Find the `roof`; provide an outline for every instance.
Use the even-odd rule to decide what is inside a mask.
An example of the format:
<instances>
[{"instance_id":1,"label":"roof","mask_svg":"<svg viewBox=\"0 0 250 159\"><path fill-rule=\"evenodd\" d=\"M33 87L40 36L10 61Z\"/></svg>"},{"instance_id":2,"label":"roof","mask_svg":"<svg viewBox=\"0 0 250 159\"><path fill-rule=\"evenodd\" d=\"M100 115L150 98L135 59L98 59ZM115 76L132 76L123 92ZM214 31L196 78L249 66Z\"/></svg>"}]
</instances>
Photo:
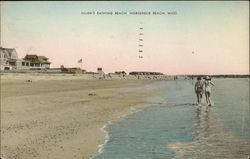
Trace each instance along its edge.
<instances>
[{"instance_id":1,"label":"roof","mask_svg":"<svg viewBox=\"0 0 250 159\"><path fill-rule=\"evenodd\" d=\"M42 63L49 64L52 62L49 62L47 57L43 56L38 56L34 54L30 55L27 54L24 58L25 61L27 62L38 63Z\"/></svg>"},{"instance_id":2,"label":"roof","mask_svg":"<svg viewBox=\"0 0 250 159\"><path fill-rule=\"evenodd\" d=\"M42 63L51 63L49 62L48 60L47 62L48 58L44 56L38 56L38 61L40 61Z\"/></svg>"},{"instance_id":3,"label":"roof","mask_svg":"<svg viewBox=\"0 0 250 159\"><path fill-rule=\"evenodd\" d=\"M0 47L0 53L4 55L5 58L13 59L17 59L17 53L15 48L6 48Z\"/></svg>"},{"instance_id":4,"label":"roof","mask_svg":"<svg viewBox=\"0 0 250 159\"><path fill-rule=\"evenodd\" d=\"M38 58L40 58L48 60L48 58L44 56L38 56Z\"/></svg>"}]
</instances>

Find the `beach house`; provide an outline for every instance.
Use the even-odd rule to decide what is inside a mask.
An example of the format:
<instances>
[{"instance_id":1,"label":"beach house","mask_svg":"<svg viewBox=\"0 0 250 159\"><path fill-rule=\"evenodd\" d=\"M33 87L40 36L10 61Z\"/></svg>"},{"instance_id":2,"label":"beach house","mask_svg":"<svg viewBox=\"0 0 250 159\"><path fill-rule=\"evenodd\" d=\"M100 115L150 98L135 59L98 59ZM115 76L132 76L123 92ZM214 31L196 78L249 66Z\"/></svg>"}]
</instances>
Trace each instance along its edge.
<instances>
[{"instance_id":1,"label":"beach house","mask_svg":"<svg viewBox=\"0 0 250 159\"><path fill-rule=\"evenodd\" d=\"M21 67L21 64L22 60L20 59L18 59L18 55L16 51L16 49L12 48L6 48L0 47L0 70L10 70L17 69Z\"/></svg>"},{"instance_id":2,"label":"beach house","mask_svg":"<svg viewBox=\"0 0 250 159\"><path fill-rule=\"evenodd\" d=\"M22 67L28 69L49 69L50 67L51 62L49 62L47 57L44 56L30 55L27 54L23 59L22 63Z\"/></svg>"}]
</instances>

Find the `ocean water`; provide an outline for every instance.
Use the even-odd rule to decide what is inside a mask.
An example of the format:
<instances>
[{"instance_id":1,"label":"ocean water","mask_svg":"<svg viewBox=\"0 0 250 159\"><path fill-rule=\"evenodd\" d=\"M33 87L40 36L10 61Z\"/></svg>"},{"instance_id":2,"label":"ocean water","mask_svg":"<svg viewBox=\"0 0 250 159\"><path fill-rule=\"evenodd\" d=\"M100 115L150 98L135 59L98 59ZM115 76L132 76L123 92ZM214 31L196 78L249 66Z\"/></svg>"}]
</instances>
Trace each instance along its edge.
<instances>
[{"instance_id":1,"label":"ocean water","mask_svg":"<svg viewBox=\"0 0 250 159\"><path fill-rule=\"evenodd\" d=\"M196 96L194 93L194 85L191 80L167 81L162 81L153 83L153 86L160 87L164 90L161 96L145 100L145 104L150 106L146 107L111 124L104 128L107 133L106 143L102 145L101 152L91 157L94 159L169 159L174 158L182 153L191 153L191 155L187 158L196 158L192 156L196 153L197 147L201 147L199 144L213 145L213 140L210 141L211 136L215 136L219 134L217 130L231 133L241 140L249 140L249 83L248 79L214 79L215 86L213 89L212 99L216 105L209 108L204 105L201 107L196 106ZM192 148L187 151L185 149L186 145L181 145L189 142ZM209 122L209 118L217 119L213 122ZM175 145L179 143L176 150L171 145ZM195 157L200 158L198 153ZM207 155L205 151L203 155ZM220 122L223 124L216 124ZM220 127L219 129L215 127ZM217 154L218 156L222 154Z\"/></svg>"},{"instance_id":2,"label":"ocean water","mask_svg":"<svg viewBox=\"0 0 250 159\"><path fill-rule=\"evenodd\" d=\"M249 120L249 79L245 78L246 79L232 79L228 78L230 79L218 79L214 82L216 82L216 86L213 93L214 93L213 97L216 105L219 105L215 107L214 106L215 111L223 122L223 128L227 131L231 132L238 137L249 141L249 130L250 132L249 125L250 125Z\"/></svg>"}]
</instances>

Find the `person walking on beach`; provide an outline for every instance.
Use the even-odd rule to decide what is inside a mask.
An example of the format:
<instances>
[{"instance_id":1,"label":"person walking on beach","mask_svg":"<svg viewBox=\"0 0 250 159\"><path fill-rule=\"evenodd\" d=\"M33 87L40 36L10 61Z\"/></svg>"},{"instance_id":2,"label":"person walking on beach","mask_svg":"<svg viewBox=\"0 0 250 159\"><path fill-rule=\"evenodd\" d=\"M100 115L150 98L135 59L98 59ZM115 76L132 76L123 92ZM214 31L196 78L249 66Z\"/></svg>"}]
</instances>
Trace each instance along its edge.
<instances>
[{"instance_id":1,"label":"person walking on beach","mask_svg":"<svg viewBox=\"0 0 250 159\"><path fill-rule=\"evenodd\" d=\"M197 80L195 84L195 92L197 96L197 102L199 106L201 103L202 96L204 91L204 84L202 80L201 81L201 77L197 77Z\"/></svg>"},{"instance_id":2,"label":"person walking on beach","mask_svg":"<svg viewBox=\"0 0 250 159\"><path fill-rule=\"evenodd\" d=\"M205 84L205 91L206 101L209 107L210 105L211 107L211 98L210 100L211 92L211 85L213 85L213 86L215 85L211 82L211 78L208 76L206 76L204 84Z\"/></svg>"}]
</instances>

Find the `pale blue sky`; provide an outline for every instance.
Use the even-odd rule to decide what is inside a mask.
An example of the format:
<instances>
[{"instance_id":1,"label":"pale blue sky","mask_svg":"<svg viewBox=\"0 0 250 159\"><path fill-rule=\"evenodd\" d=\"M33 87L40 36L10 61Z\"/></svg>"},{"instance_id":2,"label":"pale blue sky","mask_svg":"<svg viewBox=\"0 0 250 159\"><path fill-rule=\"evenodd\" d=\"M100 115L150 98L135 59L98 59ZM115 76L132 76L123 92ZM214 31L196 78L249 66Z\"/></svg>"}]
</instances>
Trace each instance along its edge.
<instances>
[{"instance_id":1,"label":"pale blue sky","mask_svg":"<svg viewBox=\"0 0 250 159\"><path fill-rule=\"evenodd\" d=\"M78 59L83 58L83 67L90 71L95 71L97 67L103 67L104 71L109 72L118 70L133 71L158 71L169 74L198 74L203 73L207 74L232 73L248 73L249 53L248 47L249 37L249 2L244 1L240 2L222 2L217 1L207 2L203 1L181 2L146 1L144 2L2 2L1 11L2 47L16 47L20 57L24 57L26 53L44 55L50 58L53 67L58 67L62 64L70 67L79 66L76 62ZM118 15L114 16L106 15L81 15L81 11L166 11L177 11L177 15L154 16L132 15L122 16ZM138 53L138 43L140 22L143 22L144 44L143 54ZM143 59L138 58L139 55L143 55Z\"/></svg>"}]
</instances>

